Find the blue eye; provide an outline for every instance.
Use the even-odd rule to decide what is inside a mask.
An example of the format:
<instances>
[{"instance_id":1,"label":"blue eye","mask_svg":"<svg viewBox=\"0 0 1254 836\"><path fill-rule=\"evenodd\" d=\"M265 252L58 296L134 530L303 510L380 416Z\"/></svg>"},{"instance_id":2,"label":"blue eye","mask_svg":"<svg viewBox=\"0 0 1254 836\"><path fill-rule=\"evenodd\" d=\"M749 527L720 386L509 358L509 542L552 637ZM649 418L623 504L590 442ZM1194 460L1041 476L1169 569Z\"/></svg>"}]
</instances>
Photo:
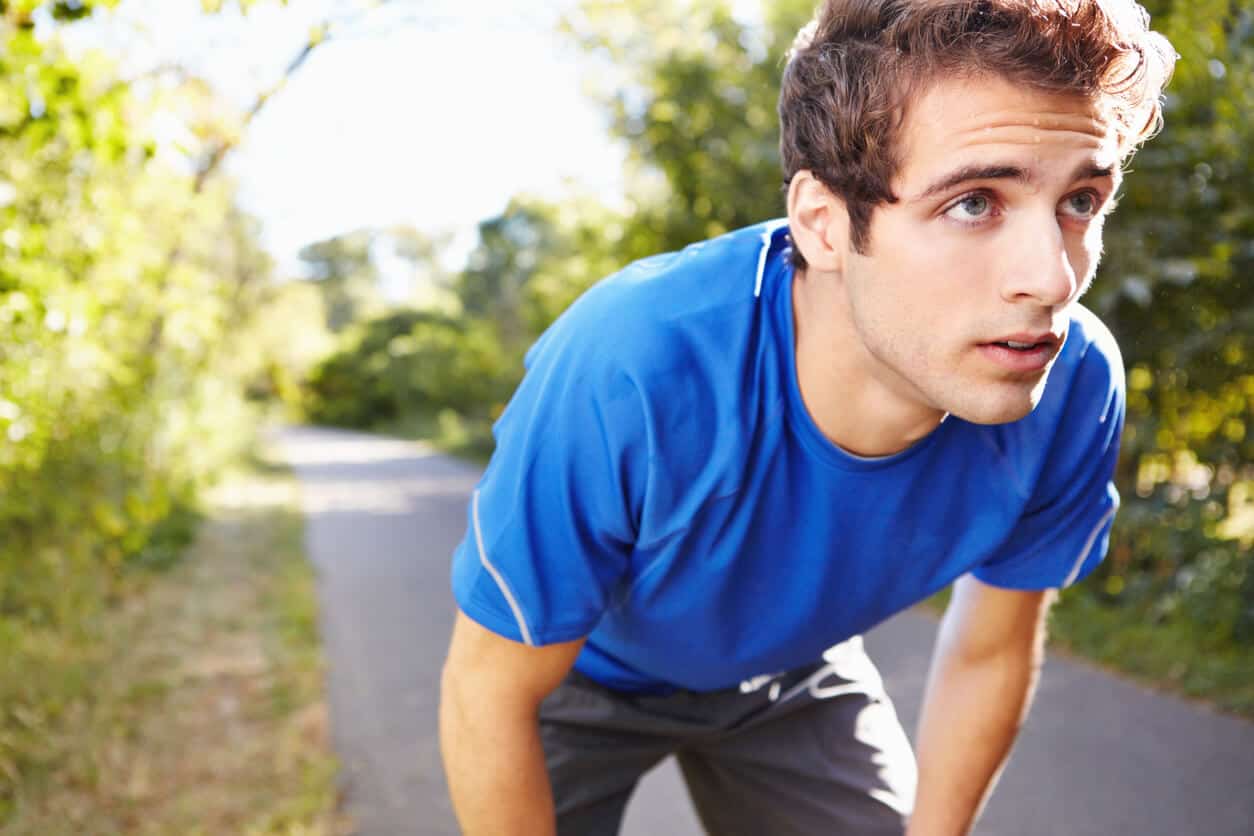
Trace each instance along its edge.
<instances>
[{"instance_id":1,"label":"blue eye","mask_svg":"<svg viewBox=\"0 0 1254 836\"><path fill-rule=\"evenodd\" d=\"M974 195L965 198L958 203L955 208L961 208L968 217L977 217L986 213L989 207L989 202L988 198L982 195Z\"/></svg>"},{"instance_id":2,"label":"blue eye","mask_svg":"<svg viewBox=\"0 0 1254 836\"><path fill-rule=\"evenodd\" d=\"M962 221L970 221L979 220L991 214L993 209L992 201L987 195L979 194L972 194L960 199L945 211L945 215L955 220Z\"/></svg>"},{"instance_id":3,"label":"blue eye","mask_svg":"<svg viewBox=\"0 0 1254 836\"><path fill-rule=\"evenodd\" d=\"M1096 197L1090 192L1082 192L1077 194L1069 196L1065 201L1065 206L1069 214L1081 217L1090 217L1095 214L1096 208Z\"/></svg>"}]
</instances>

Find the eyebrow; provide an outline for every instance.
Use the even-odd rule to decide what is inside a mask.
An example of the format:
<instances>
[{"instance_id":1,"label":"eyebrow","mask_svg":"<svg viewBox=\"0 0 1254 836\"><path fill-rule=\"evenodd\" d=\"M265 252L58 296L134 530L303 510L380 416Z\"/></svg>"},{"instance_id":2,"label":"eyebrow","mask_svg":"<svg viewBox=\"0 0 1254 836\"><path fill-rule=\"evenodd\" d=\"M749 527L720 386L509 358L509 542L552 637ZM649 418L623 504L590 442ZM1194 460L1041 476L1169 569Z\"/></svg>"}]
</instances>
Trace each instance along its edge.
<instances>
[{"instance_id":1,"label":"eyebrow","mask_svg":"<svg viewBox=\"0 0 1254 836\"><path fill-rule=\"evenodd\" d=\"M947 174L931 184L913 200L923 200L968 182L982 180L1013 180L1022 184L1031 183L1032 174L1026 169L1013 165L991 164L993 165L967 165ZM1113 165L1099 166L1084 162L1072 176L1072 180L1104 178L1113 176L1114 169Z\"/></svg>"}]
</instances>

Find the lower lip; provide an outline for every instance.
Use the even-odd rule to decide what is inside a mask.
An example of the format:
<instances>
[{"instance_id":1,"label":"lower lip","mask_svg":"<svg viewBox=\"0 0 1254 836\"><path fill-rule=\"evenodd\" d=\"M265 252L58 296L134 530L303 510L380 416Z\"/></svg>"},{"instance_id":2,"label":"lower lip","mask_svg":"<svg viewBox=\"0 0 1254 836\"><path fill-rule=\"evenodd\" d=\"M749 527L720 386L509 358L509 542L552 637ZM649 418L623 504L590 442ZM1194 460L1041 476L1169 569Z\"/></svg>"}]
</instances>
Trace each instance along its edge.
<instances>
[{"instance_id":1,"label":"lower lip","mask_svg":"<svg viewBox=\"0 0 1254 836\"><path fill-rule=\"evenodd\" d=\"M1037 372L1045 369L1056 354L1057 349L1055 343L1043 343L1030 350L1017 350L996 344L980 344L979 348L985 358L1006 369L1017 372Z\"/></svg>"}]
</instances>

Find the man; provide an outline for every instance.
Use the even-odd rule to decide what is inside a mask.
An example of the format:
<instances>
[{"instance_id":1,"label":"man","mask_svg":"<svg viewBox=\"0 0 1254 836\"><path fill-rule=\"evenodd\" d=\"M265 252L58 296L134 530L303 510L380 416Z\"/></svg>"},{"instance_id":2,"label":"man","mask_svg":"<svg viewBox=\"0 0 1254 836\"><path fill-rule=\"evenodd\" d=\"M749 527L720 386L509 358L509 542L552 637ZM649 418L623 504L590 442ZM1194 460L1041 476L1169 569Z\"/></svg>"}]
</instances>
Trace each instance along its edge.
<instances>
[{"instance_id":1,"label":"man","mask_svg":"<svg viewBox=\"0 0 1254 836\"><path fill-rule=\"evenodd\" d=\"M453 586L460 608L443 677L441 741L454 807L467 834L613 834L639 775L675 751L704 826L715 834L966 834L999 773L1027 709L1039 667L1045 614L1054 591L1087 575L1102 557L1118 498L1111 484L1123 415L1122 363L1109 332L1076 302L1094 275L1122 164L1159 123L1158 99L1174 59L1138 5L1124 0L829 0L793 45L779 98L788 217L635 264L588 291L531 349L527 375L497 427L498 449L470 503L467 536L454 557ZM918 766L858 636L873 624L957 581L941 628L917 736Z\"/></svg>"}]
</instances>

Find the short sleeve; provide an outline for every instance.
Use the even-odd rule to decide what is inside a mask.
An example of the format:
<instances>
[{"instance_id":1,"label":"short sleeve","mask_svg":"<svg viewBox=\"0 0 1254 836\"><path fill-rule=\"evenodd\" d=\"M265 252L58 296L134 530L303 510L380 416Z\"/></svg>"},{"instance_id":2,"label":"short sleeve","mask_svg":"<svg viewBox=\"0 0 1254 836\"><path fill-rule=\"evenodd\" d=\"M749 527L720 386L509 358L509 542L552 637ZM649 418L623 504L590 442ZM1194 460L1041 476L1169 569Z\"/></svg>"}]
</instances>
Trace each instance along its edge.
<instances>
[{"instance_id":1,"label":"short sleeve","mask_svg":"<svg viewBox=\"0 0 1254 836\"><path fill-rule=\"evenodd\" d=\"M554 325L528 354L527 373L494 430L497 448L468 505L466 535L453 555L452 584L455 599L465 615L498 634L533 646L583 638L595 627L626 570L636 536L650 458L639 389L624 371L612 367L605 341L580 338L589 332L570 316Z\"/></svg>"},{"instance_id":2,"label":"short sleeve","mask_svg":"<svg viewBox=\"0 0 1254 836\"><path fill-rule=\"evenodd\" d=\"M1105 328L1092 320L1100 334L1087 346L1065 394L1065 402L1053 433L1050 449L1025 513L1010 538L996 554L974 571L975 578L992 585L1009 589L1038 590L1069 586L1092 572L1105 556L1119 497L1113 482L1125 412L1124 378L1120 353Z\"/></svg>"}]
</instances>

